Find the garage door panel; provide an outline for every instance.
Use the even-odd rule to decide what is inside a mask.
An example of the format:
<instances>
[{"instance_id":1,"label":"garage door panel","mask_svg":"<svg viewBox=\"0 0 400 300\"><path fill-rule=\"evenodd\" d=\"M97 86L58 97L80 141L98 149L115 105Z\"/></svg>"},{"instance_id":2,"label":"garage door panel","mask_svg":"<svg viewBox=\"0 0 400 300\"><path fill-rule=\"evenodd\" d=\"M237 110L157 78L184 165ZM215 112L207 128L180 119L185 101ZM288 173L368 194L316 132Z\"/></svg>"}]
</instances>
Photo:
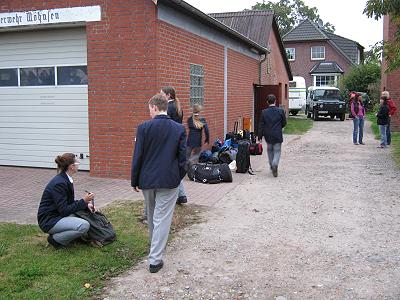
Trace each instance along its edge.
<instances>
[{"instance_id":1,"label":"garage door panel","mask_svg":"<svg viewBox=\"0 0 400 300\"><path fill-rule=\"evenodd\" d=\"M36 87L10 87L0 88L0 164L39 167L55 167L54 160L55 156L67 152L82 154L86 157L89 153L88 107L88 86L38 86ZM64 29L8 33L0 35L0 68L15 67L65 66L87 65L86 33L84 28L75 28L73 29ZM80 167L82 169L89 169L89 158L85 158Z\"/></svg>"},{"instance_id":2,"label":"garage door panel","mask_svg":"<svg viewBox=\"0 0 400 300\"><path fill-rule=\"evenodd\" d=\"M87 116L87 106L83 105L78 106L68 105L70 106L64 105L58 105L39 105L35 106L21 105L17 105L1 106L0 112L0 116L10 116L11 113L16 113L21 114L33 112L38 113L42 112L45 113L57 111L67 113L67 114L72 112L83 113Z\"/></svg>"},{"instance_id":3,"label":"garage door panel","mask_svg":"<svg viewBox=\"0 0 400 300\"><path fill-rule=\"evenodd\" d=\"M41 157L29 157L29 161L28 159L24 160L18 159L6 159L8 158L3 159L0 155L0 165L19 166L31 167L50 168L56 168L56 165L54 161L54 158L51 160ZM89 160L81 160L81 163L79 167L80 170L89 170Z\"/></svg>"},{"instance_id":4,"label":"garage door panel","mask_svg":"<svg viewBox=\"0 0 400 300\"><path fill-rule=\"evenodd\" d=\"M0 143L2 144L15 145L23 145L30 146L30 149L34 149L35 145L50 146L68 146L66 145L75 146L81 146L82 145L82 141L76 140L67 140L61 139L57 140L39 139L18 139L4 138L0 138Z\"/></svg>"},{"instance_id":5,"label":"garage door panel","mask_svg":"<svg viewBox=\"0 0 400 300\"><path fill-rule=\"evenodd\" d=\"M76 153L83 153L87 154L89 149L88 147L83 147L79 145L78 146L68 145L59 146L53 145L35 145L34 151L38 151L43 152L44 155L47 150L50 154L56 152L58 156L61 153L69 152ZM21 150L26 152L25 153L32 150L31 148L28 149L26 145L8 144L0 144L0 150L1 148L0 154L9 153L12 151L17 151Z\"/></svg>"},{"instance_id":6,"label":"garage door panel","mask_svg":"<svg viewBox=\"0 0 400 300\"><path fill-rule=\"evenodd\" d=\"M87 139L88 133L88 128L74 128L73 130L66 128L52 128L46 129L45 133L44 134L43 129L39 128L29 128L29 132L28 130L21 130L21 128L4 128L0 127L0 134L1 136L5 136L7 134L15 135L28 133L31 134L37 134L41 135L45 134L48 135L66 135L85 136Z\"/></svg>"}]
</instances>

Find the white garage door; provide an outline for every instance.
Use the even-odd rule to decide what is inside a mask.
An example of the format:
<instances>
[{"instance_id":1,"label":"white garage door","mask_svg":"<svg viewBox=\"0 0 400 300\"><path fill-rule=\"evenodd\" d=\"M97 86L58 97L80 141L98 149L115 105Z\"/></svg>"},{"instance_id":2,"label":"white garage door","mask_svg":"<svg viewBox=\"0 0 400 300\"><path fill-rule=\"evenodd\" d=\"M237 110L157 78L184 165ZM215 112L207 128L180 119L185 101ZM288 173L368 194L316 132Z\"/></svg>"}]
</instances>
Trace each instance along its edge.
<instances>
[{"instance_id":1,"label":"white garage door","mask_svg":"<svg viewBox=\"0 0 400 300\"><path fill-rule=\"evenodd\" d=\"M84 28L48 30L0 33L0 165L26 166L33 167L55 167L54 159L57 155L67 152L72 152L83 158L79 169L89 170L88 98L87 77L87 58L86 33Z\"/></svg>"}]
</instances>

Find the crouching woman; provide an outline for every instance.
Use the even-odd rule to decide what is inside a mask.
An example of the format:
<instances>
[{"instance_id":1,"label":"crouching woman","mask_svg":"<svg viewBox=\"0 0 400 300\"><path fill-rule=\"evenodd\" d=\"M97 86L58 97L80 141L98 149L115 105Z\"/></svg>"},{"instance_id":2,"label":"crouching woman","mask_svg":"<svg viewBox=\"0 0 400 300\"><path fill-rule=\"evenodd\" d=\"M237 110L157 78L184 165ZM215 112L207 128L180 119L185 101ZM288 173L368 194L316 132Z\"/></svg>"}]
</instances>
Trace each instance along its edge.
<instances>
[{"instance_id":1,"label":"crouching woman","mask_svg":"<svg viewBox=\"0 0 400 300\"><path fill-rule=\"evenodd\" d=\"M90 226L87 221L75 216L74 213L80 210L91 209L93 212L95 209L91 201L95 198L93 193L86 193L81 200L74 200L74 189L72 176L78 171L79 162L73 153L66 153L56 157L55 161L57 165L59 173L48 183L43 193L39 207L37 216L39 226L44 232L49 234L47 241L57 249L67 245L74 240L86 234Z\"/></svg>"}]
</instances>

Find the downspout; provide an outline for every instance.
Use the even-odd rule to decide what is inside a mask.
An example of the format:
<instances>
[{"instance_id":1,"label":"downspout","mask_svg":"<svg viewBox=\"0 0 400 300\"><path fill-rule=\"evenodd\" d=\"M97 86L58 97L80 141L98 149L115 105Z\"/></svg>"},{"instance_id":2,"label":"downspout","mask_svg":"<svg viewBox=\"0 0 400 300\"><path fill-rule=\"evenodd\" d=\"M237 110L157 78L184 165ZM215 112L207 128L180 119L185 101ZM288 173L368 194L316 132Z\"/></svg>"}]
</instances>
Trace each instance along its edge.
<instances>
[{"instance_id":1,"label":"downspout","mask_svg":"<svg viewBox=\"0 0 400 300\"><path fill-rule=\"evenodd\" d=\"M267 52L266 54L262 54L264 55L264 58L261 59L259 65L259 85L261 85L262 81L262 62L263 64L266 60L268 56ZM261 56L262 58L262 55Z\"/></svg>"}]
</instances>

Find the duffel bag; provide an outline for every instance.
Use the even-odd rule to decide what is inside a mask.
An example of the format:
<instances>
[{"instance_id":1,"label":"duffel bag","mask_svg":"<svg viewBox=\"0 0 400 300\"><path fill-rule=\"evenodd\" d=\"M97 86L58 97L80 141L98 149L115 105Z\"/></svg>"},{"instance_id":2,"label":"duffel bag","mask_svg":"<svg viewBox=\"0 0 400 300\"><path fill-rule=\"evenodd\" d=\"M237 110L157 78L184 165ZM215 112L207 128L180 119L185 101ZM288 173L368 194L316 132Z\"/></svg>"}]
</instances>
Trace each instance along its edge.
<instances>
[{"instance_id":1,"label":"duffel bag","mask_svg":"<svg viewBox=\"0 0 400 300\"><path fill-rule=\"evenodd\" d=\"M189 167L188 174L189 179L196 182L208 183L213 184L223 182L232 182L232 173L227 164L216 164L196 163L198 164L193 164Z\"/></svg>"},{"instance_id":2,"label":"duffel bag","mask_svg":"<svg viewBox=\"0 0 400 300\"><path fill-rule=\"evenodd\" d=\"M262 155L263 151L263 147L261 143L251 143L249 147L249 151L251 155Z\"/></svg>"}]
</instances>

